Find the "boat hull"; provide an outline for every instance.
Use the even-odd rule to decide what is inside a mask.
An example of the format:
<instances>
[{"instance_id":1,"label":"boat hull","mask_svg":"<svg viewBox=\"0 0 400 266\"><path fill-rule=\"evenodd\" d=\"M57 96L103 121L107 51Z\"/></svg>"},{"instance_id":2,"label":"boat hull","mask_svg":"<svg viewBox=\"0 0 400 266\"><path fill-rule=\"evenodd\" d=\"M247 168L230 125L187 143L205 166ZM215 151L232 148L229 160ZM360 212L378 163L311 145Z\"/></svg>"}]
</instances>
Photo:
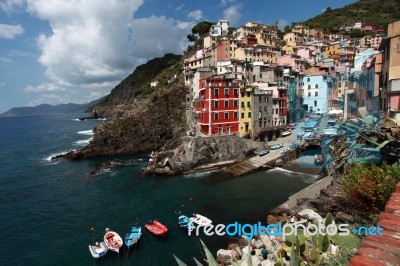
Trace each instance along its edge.
<instances>
[{"instance_id":1,"label":"boat hull","mask_svg":"<svg viewBox=\"0 0 400 266\"><path fill-rule=\"evenodd\" d=\"M125 236L125 244L128 248L134 245L138 242L141 237L142 233L142 228L140 227L132 227L130 232Z\"/></svg>"},{"instance_id":2,"label":"boat hull","mask_svg":"<svg viewBox=\"0 0 400 266\"><path fill-rule=\"evenodd\" d=\"M111 231L108 231L104 236L104 242L108 249L118 253L120 248L123 244L122 238L115 232Z\"/></svg>"},{"instance_id":3,"label":"boat hull","mask_svg":"<svg viewBox=\"0 0 400 266\"><path fill-rule=\"evenodd\" d=\"M155 220L150 224L145 224L145 228L155 235L160 236L165 236L167 234L168 230L168 228L156 220Z\"/></svg>"},{"instance_id":4,"label":"boat hull","mask_svg":"<svg viewBox=\"0 0 400 266\"><path fill-rule=\"evenodd\" d=\"M99 244L95 245L89 245L89 250L93 258L99 258L107 254L108 249L105 244L104 242L100 242Z\"/></svg>"}]
</instances>

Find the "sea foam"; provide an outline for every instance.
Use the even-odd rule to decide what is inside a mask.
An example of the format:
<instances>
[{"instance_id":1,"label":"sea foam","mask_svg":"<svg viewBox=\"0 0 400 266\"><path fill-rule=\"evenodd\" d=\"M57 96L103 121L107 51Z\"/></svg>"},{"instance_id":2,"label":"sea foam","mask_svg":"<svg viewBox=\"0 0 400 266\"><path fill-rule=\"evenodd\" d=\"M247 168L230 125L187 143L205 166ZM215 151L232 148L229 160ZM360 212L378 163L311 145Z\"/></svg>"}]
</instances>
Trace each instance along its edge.
<instances>
[{"instance_id":1,"label":"sea foam","mask_svg":"<svg viewBox=\"0 0 400 266\"><path fill-rule=\"evenodd\" d=\"M93 130L85 130L83 131L76 132L79 134L84 135L93 135L94 134Z\"/></svg>"},{"instance_id":2,"label":"sea foam","mask_svg":"<svg viewBox=\"0 0 400 266\"><path fill-rule=\"evenodd\" d=\"M89 144L92 139L93 141L93 137L91 137L91 138L83 140L79 140L74 143L81 146L85 146Z\"/></svg>"}]
</instances>

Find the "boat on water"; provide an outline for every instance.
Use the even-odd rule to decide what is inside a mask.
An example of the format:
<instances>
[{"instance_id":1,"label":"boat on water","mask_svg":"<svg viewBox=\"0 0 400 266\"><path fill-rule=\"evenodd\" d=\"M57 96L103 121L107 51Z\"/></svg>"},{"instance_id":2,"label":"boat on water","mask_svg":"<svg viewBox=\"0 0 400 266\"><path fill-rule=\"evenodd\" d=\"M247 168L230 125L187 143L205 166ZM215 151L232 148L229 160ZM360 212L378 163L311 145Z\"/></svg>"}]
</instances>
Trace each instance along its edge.
<instances>
[{"instance_id":1,"label":"boat on water","mask_svg":"<svg viewBox=\"0 0 400 266\"><path fill-rule=\"evenodd\" d=\"M281 134L282 138L283 137L291 135L291 131L283 131Z\"/></svg>"},{"instance_id":2,"label":"boat on water","mask_svg":"<svg viewBox=\"0 0 400 266\"><path fill-rule=\"evenodd\" d=\"M280 143L279 144L275 144L271 146L270 147L271 150L274 150L282 148L284 145L285 144Z\"/></svg>"},{"instance_id":3,"label":"boat on water","mask_svg":"<svg viewBox=\"0 0 400 266\"><path fill-rule=\"evenodd\" d=\"M156 220L154 220L149 224L145 224L145 228L155 235L160 236L165 236L168 231L168 229L167 227Z\"/></svg>"},{"instance_id":4,"label":"boat on water","mask_svg":"<svg viewBox=\"0 0 400 266\"><path fill-rule=\"evenodd\" d=\"M134 227L132 227L129 233L126 234L125 239L125 244L128 248L132 246L137 243L140 238L141 238L142 232L142 227L136 226Z\"/></svg>"},{"instance_id":5,"label":"boat on water","mask_svg":"<svg viewBox=\"0 0 400 266\"><path fill-rule=\"evenodd\" d=\"M118 253L120 248L123 244L123 241L119 234L113 231L110 231L107 227L104 237L104 242L106 246L108 249Z\"/></svg>"},{"instance_id":6,"label":"boat on water","mask_svg":"<svg viewBox=\"0 0 400 266\"><path fill-rule=\"evenodd\" d=\"M93 258L98 258L102 257L107 254L108 249L104 242L99 242L101 243L96 242L95 245L89 245L89 250Z\"/></svg>"},{"instance_id":7,"label":"boat on water","mask_svg":"<svg viewBox=\"0 0 400 266\"><path fill-rule=\"evenodd\" d=\"M193 214L193 218L192 216L190 219L194 224L203 226L206 225L212 224L212 221L206 217L199 214Z\"/></svg>"},{"instance_id":8,"label":"boat on water","mask_svg":"<svg viewBox=\"0 0 400 266\"><path fill-rule=\"evenodd\" d=\"M179 223L180 227L185 228L189 228L189 226L191 223L194 228L195 226L195 224L191 221L189 217L185 215L180 215L178 218L178 225Z\"/></svg>"},{"instance_id":9,"label":"boat on water","mask_svg":"<svg viewBox=\"0 0 400 266\"><path fill-rule=\"evenodd\" d=\"M290 148L286 148L279 153L283 154L290 151L292 149Z\"/></svg>"}]
</instances>

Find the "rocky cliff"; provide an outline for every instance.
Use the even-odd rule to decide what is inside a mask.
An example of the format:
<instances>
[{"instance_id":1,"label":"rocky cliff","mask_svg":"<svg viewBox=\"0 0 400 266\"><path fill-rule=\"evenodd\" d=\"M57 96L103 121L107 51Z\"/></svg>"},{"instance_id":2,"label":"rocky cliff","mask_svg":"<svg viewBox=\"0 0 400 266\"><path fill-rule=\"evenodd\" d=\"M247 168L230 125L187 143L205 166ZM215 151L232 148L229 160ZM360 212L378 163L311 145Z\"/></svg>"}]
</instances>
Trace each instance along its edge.
<instances>
[{"instance_id":1,"label":"rocky cliff","mask_svg":"<svg viewBox=\"0 0 400 266\"><path fill-rule=\"evenodd\" d=\"M164 145L175 140L179 141L181 137L185 134L185 119L184 112L185 108L184 101L185 101L186 89L183 84L183 78L179 76L173 80L168 88L157 93L152 94L152 96L147 98L137 99L134 103L120 108L121 113L97 126L95 130L94 138L89 145L78 151L70 152L62 157L75 160L95 157L128 154L155 149L159 149Z\"/></svg>"}]
</instances>

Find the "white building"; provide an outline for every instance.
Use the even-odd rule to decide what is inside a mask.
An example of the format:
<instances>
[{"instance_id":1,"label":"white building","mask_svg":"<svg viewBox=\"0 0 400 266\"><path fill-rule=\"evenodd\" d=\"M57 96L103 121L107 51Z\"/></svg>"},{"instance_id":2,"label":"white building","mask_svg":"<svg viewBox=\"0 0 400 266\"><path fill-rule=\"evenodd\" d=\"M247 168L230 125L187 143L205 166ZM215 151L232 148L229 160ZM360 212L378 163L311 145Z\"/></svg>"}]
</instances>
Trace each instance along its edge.
<instances>
[{"instance_id":1,"label":"white building","mask_svg":"<svg viewBox=\"0 0 400 266\"><path fill-rule=\"evenodd\" d=\"M211 26L210 31L210 36L214 37L219 36L225 36L228 34L229 22L228 20L219 20L216 24Z\"/></svg>"}]
</instances>

